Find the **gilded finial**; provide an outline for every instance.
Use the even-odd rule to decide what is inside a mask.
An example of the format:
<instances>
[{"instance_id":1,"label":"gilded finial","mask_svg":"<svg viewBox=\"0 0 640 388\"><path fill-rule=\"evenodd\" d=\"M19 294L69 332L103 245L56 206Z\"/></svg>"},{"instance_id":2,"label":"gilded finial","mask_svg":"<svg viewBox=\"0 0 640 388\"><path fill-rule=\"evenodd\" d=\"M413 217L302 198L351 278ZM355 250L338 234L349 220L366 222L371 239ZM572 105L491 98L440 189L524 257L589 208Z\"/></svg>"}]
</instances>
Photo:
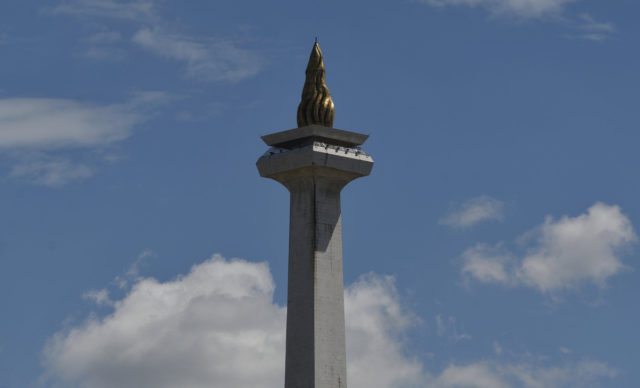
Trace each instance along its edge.
<instances>
[{"instance_id":1,"label":"gilded finial","mask_svg":"<svg viewBox=\"0 0 640 388\"><path fill-rule=\"evenodd\" d=\"M333 128L334 112L334 105L327 86L325 83L325 71L322 54L316 38L309 60L306 70L306 79L302 93L302 97L297 112L297 119L298 127L301 127L315 124Z\"/></svg>"}]
</instances>

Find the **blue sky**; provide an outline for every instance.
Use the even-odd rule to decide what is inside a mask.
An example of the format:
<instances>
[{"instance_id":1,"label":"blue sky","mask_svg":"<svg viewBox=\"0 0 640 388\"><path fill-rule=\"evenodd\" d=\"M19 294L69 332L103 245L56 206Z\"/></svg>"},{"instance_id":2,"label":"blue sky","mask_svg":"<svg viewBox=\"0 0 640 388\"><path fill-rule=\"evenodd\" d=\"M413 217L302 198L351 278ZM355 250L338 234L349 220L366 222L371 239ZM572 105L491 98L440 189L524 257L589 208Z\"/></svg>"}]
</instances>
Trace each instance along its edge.
<instances>
[{"instance_id":1,"label":"blue sky","mask_svg":"<svg viewBox=\"0 0 640 388\"><path fill-rule=\"evenodd\" d=\"M343 192L343 231L350 387L501 388L639 386L640 317L637 230L640 221L638 132L640 3L630 0L439 0L344 2L264 1L80 0L32 1L5 0L0 7L0 196L0 387L274 387L282 385L289 199L283 186L259 177L254 163L266 149L259 136L294 127L309 53L316 35L324 53L328 85L336 106L335 127L370 134L364 148L376 160L371 176L351 183Z\"/></svg>"}]
</instances>

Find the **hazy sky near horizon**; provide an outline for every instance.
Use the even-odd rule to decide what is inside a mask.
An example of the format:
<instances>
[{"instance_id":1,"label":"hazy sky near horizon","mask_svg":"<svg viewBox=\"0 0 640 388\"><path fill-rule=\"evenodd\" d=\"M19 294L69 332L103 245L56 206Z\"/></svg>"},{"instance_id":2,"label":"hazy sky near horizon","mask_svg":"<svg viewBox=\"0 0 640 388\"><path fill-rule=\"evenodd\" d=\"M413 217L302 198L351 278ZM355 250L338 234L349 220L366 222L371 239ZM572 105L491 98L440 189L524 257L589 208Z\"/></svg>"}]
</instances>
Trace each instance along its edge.
<instances>
[{"instance_id":1,"label":"hazy sky near horizon","mask_svg":"<svg viewBox=\"0 0 640 388\"><path fill-rule=\"evenodd\" d=\"M0 7L0 220L0 388L41 387L194 387L275 388L283 385L289 194L278 183L259 177L254 163L267 148L259 136L294 127L307 59L316 36L323 51L328 85L336 107L335 128L371 134L363 148L376 160L371 176L351 182L342 195L349 387L356 388L438 388L639 387L640 336L638 227L640 223L639 179L640 3L630 0L376 0L367 2L110 0L5 0Z\"/></svg>"}]
</instances>

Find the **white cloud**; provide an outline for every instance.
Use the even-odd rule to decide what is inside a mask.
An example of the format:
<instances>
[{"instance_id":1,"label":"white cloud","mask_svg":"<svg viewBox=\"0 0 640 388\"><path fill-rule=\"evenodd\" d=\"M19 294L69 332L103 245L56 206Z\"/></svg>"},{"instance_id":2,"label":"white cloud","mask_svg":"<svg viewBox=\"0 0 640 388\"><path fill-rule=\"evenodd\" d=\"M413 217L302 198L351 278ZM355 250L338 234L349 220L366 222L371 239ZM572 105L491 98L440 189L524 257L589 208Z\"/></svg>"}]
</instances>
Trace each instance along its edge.
<instances>
[{"instance_id":1,"label":"white cloud","mask_svg":"<svg viewBox=\"0 0 640 388\"><path fill-rule=\"evenodd\" d=\"M43 98L8 98L0 99L0 151L15 163L10 172L10 176L25 179L31 183L53 187L58 187L73 181L80 180L92 176L92 168L83 163L75 162L64 156L58 155L63 151L73 149L93 149L105 147L128 138L139 125L153 116L155 110L170 99L166 94L159 92L142 92L134 95L133 99L121 104L94 104L67 99Z\"/></svg>"},{"instance_id":2,"label":"white cloud","mask_svg":"<svg viewBox=\"0 0 640 388\"><path fill-rule=\"evenodd\" d=\"M91 46L85 51L84 55L88 58L99 61L108 61L115 62L120 61L125 59L127 55L125 50L115 47L95 46Z\"/></svg>"},{"instance_id":3,"label":"white cloud","mask_svg":"<svg viewBox=\"0 0 640 388\"><path fill-rule=\"evenodd\" d=\"M193 267L189 274L163 284L151 278L139 280L124 299L115 302L113 313L102 319L90 318L84 323L52 338L44 352L48 371L62 382L83 387L199 387L273 387L282 385L282 378L285 310L272 302L274 286L267 264L250 263L240 260L226 261L219 256Z\"/></svg>"},{"instance_id":4,"label":"white cloud","mask_svg":"<svg viewBox=\"0 0 640 388\"><path fill-rule=\"evenodd\" d=\"M113 301L111 301L109 294L109 290L105 288L98 290L89 290L83 294L83 299L91 300L98 305L113 305Z\"/></svg>"},{"instance_id":5,"label":"white cloud","mask_svg":"<svg viewBox=\"0 0 640 388\"><path fill-rule=\"evenodd\" d=\"M109 143L123 139L129 135L134 124L139 120L137 116L120 105L108 106L94 106L70 100L60 99L10 98L0 100L0 148L26 147L53 148L76 146L90 146Z\"/></svg>"},{"instance_id":6,"label":"white cloud","mask_svg":"<svg viewBox=\"0 0 640 388\"><path fill-rule=\"evenodd\" d=\"M137 0L128 2L111 0L67 0L52 9L52 13L72 15L82 19L93 18L114 19L135 25L137 32L130 37L132 43L160 57L182 62L186 65L187 76L207 81L236 81L253 76L259 71L262 65L260 57L252 50L240 48L236 39L216 37L199 37L177 32L175 23L168 23L163 19L154 2L149 0ZM122 45L116 46L121 40L122 33L110 30L107 32L101 31L85 39L93 45L84 53L89 58L103 60L122 60L126 55Z\"/></svg>"},{"instance_id":7,"label":"white cloud","mask_svg":"<svg viewBox=\"0 0 640 388\"><path fill-rule=\"evenodd\" d=\"M88 41L94 43L115 43L121 40L123 38L119 32L111 31L103 31L95 34L86 39Z\"/></svg>"},{"instance_id":8,"label":"white cloud","mask_svg":"<svg viewBox=\"0 0 640 388\"><path fill-rule=\"evenodd\" d=\"M160 56L185 62L187 66L187 75L196 78L214 81L226 80L235 81L255 75L261 69L258 57L248 50L238 48L232 41L223 39L198 39L179 34L169 33L159 28L141 28L132 38L133 42L150 51Z\"/></svg>"},{"instance_id":9,"label":"white cloud","mask_svg":"<svg viewBox=\"0 0 640 388\"><path fill-rule=\"evenodd\" d=\"M433 383L433 388L559 388L582 387L599 387L601 379L610 379L616 377L618 371L607 364L595 361L586 360L581 362L567 364L561 367L555 366L540 366L532 363L504 364L487 361L463 365L449 365Z\"/></svg>"},{"instance_id":10,"label":"white cloud","mask_svg":"<svg viewBox=\"0 0 640 388\"><path fill-rule=\"evenodd\" d=\"M212 259L193 267L189 274L164 283L148 278L140 278L123 299L114 302L114 313L100 319L91 316L83 323L53 336L44 350L48 378L61 383L91 388L112 387L209 387L213 386L242 388L279 387L283 385L285 325L285 309L273 302L274 284L267 265L239 260L228 261L216 255ZM402 336L413 320L412 316L400 308L392 278L367 275L347 289L345 295L350 387L423 387L422 363L404 355ZM105 300L104 292L92 292L94 299Z\"/></svg>"},{"instance_id":11,"label":"white cloud","mask_svg":"<svg viewBox=\"0 0 640 388\"><path fill-rule=\"evenodd\" d=\"M595 41L603 41L609 39L615 33L616 29L613 23L607 22L600 22L596 20L590 15L586 13L579 15L577 28L577 32L568 36L571 38L577 38Z\"/></svg>"},{"instance_id":12,"label":"white cloud","mask_svg":"<svg viewBox=\"0 0 640 388\"><path fill-rule=\"evenodd\" d=\"M463 265L461 271L463 274L468 275L482 282L489 283L503 283L508 284L513 281L509 266L513 263L513 259L509 253L503 250L501 244L494 247L484 244L477 244L473 247L469 248L462 253Z\"/></svg>"},{"instance_id":13,"label":"white cloud","mask_svg":"<svg viewBox=\"0 0 640 388\"><path fill-rule=\"evenodd\" d=\"M135 281L140 279L140 267L146 263L150 258L156 257L156 253L150 249L146 249L141 252L123 275L119 275L114 279L114 283L121 289L125 289L130 283L130 282Z\"/></svg>"},{"instance_id":14,"label":"white cloud","mask_svg":"<svg viewBox=\"0 0 640 388\"><path fill-rule=\"evenodd\" d=\"M444 317L439 313L436 317L436 328L438 336L442 337L447 336L453 343L458 342L462 340L469 340L472 338L470 334L466 333L460 333L456 325L456 318L452 316Z\"/></svg>"},{"instance_id":15,"label":"white cloud","mask_svg":"<svg viewBox=\"0 0 640 388\"><path fill-rule=\"evenodd\" d=\"M471 199L462 204L458 209L456 209L439 221L441 224L461 228L472 226L480 222L490 220L496 220L500 221L504 219L504 203L488 196L480 196Z\"/></svg>"},{"instance_id":16,"label":"white cloud","mask_svg":"<svg viewBox=\"0 0 640 388\"><path fill-rule=\"evenodd\" d=\"M100 319L93 313L82 323L69 327L51 337L43 351L46 372L42 382L46 384L87 388L135 388L191 387L277 388L283 386L286 309L273 302L274 284L267 263L253 263L236 259L229 261L215 254L211 259L194 266L188 274L164 283L151 278L139 278L126 295L121 300L111 301L106 290L88 292L85 297L113 308L113 312ZM345 289L348 371L349 387L356 388L560 388L595 386L602 380L615 377L618 372L604 363L589 360L557 366L539 365L533 362L503 363L489 360L461 365L451 363L438 376L427 373L422 360L406 355L407 332L418 320L412 313L402 308L393 278L368 274Z\"/></svg>"},{"instance_id":17,"label":"white cloud","mask_svg":"<svg viewBox=\"0 0 640 388\"><path fill-rule=\"evenodd\" d=\"M87 178L93 175L92 170L87 166L83 164L75 164L65 159L54 159L46 160L31 160L23 161L11 168L10 176L15 177L22 178L34 184L52 187L60 187L70 182Z\"/></svg>"},{"instance_id":18,"label":"white cloud","mask_svg":"<svg viewBox=\"0 0 640 388\"><path fill-rule=\"evenodd\" d=\"M557 220L549 216L541 226L525 234L521 239L524 243L531 242L527 247L527 252L518 260L499 246L493 248L480 244L465 251L462 256L464 263L461 271L482 282L526 285L547 293L578 287L585 283L591 283L604 288L608 279L626 268L620 259L621 251L637 240L631 221L622 213L620 208L602 203L596 203L588 209L586 213L575 217L564 216Z\"/></svg>"},{"instance_id":19,"label":"white cloud","mask_svg":"<svg viewBox=\"0 0 640 388\"><path fill-rule=\"evenodd\" d=\"M577 14L568 12L567 9L570 4L577 3L581 0L416 0L440 8L451 6L481 7L489 11L492 15L520 19L534 19L553 20L561 22L570 32L564 35L571 39L583 39L600 42L609 39L616 31L615 24L608 22L599 22L589 14L585 13Z\"/></svg>"},{"instance_id":20,"label":"white cloud","mask_svg":"<svg viewBox=\"0 0 640 388\"><path fill-rule=\"evenodd\" d=\"M140 22L149 21L156 18L155 6L153 1L137 0L122 1L108 0L65 0L51 10L55 14L68 14L83 17L98 17L120 19L130 20Z\"/></svg>"},{"instance_id":21,"label":"white cloud","mask_svg":"<svg viewBox=\"0 0 640 388\"><path fill-rule=\"evenodd\" d=\"M163 95L157 94L141 94L126 104L98 105L66 99L42 98L10 98L0 99L0 150L20 148L37 149L76 148L101 146L122 140L130 136L135 126L148 118L148 109L154 100L152 96L156 96L156 104Z\"/></svg>"},{"instance_id":22,"label":"white cloud","mask_svg":"<svg viewBox=\"0 0 640 388\"><path fill-rule=\"evenodd\" d=\"M427 378L420 360L406 356L404 352L406 331L418 321L412 314L402 308L394 284L394 279L388 276L384 277L369 274L345 289L345 300L348 376L348 386L353 387L385 388L400 387L424 387Z\"/></svg>"},{"instance_id":23,"label":"white cloud","mask_svg":"<svg viewBox=\"0 0 640 388\"><path fill-rule=\"evenodd\" d=\"M573 287L584 281L591 281L603 287L607 279L625 268L618 256L618 250L637 240L630 220L623 214L618 206L611 206L601 203L596 203L588 209L587 213L573 218L565 216L556 221L548 216L539 231L538 245L522 262L520 275L524 282L545 291L561 287Z\"/></svg>"},{"instance_id":24,"label":"white cloud","mask_svg":"<svg viewBox=\"0 0 640 388\"><path fill-rule=\"evenodd\" d=\"M495 341L494 341L492 345L493 349L495 354L499 356L501 355L503 350L502 347L499 342Z\"/></svg>"},{"instance_id":25,"label":"white cloud","mask_svg":"<svg viewBox=\"0 0 640 388\"><path fill-rule=\"evenodd\" d=\"M489 11L492 15L522 20L527 19L554 20L563 24L570 31L564 35L570 39L582 39L600 42L609 39L616 31L615 25L610 22L600 22L587 13L573 14L567 11L568 6L573 3L577 3L581 0L416 0L422 3L441 8L451 6L481 7Z\"/></svg>"},{"instance_id":26,"label":"white cloud","mask_svg":"<svg viewBox=\"0 0 640 388\"><path fill-rule=\"evenodd\" d=\"M140 272L140 267L149 259L156 256L155 252L149 249L145 249L138 255L136 259L131 265L127 271L126 276L132 279L138 279Z\"/></svg>"},{"instance_id":27,"label":"white cloud","mask_svg":"<svg viewBox=\"0 0 640 388\"><path fill-rule=\"evenodd\" d=\"M507 15L511 15L523 18L539 18L558 15L563 11L568 4L578 1L579 0L421 0L428 4L439 7L450 6L461 6L482 7L486 8L495 14Z\"/></svg>"},{"instance_id":28,"label":"white cloud","mask_svg":"<svg viewBox=\"0 0 640 388\"><path fill-rule=\"evenodd\" d=\"M506 388L509 386L502 379L500 375L489 369L488 365L484 363L477 363L464 366L460 366L452 365L448 366L436 380L434 386L447 387L482 388Z\"/></svg>"},{"instance_id":29,"label":"white cloud","mask_svg":"<svg viewBox=\"0 0 640 388\"><path fill-rule=\"evenodd\" d=\"M85 40L89 45L84 54L88 58L103 61L119 61L125 59L127 55L126 50L123 48L116 45L123 40L122 34L118 32L106 30L108 31L102 31L94 34L85 39Z\"/></svg>"}]
</instances>

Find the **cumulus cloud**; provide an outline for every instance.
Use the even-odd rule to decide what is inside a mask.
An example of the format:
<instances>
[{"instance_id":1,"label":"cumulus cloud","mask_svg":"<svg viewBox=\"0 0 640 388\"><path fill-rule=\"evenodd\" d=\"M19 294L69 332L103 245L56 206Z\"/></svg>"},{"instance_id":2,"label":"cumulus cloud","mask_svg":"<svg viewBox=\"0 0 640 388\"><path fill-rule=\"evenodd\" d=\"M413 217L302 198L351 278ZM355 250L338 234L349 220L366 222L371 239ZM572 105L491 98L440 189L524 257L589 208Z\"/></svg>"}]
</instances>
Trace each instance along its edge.
<instances>
[{"instance_id":1,"label":"cumulus cloud","mask_svg":"<svg viewBox=\"0 0 640 388\"><path fill-rule=\"evenodd\" d=\"M461 228L470 227L483 221L492 220L502 221L504 218L504 203L488 196L480 196L471 199L462 204L459 208L455 209L449 214L438 221L444 225Z\"/></svg>"},{"instance_id":2,"label":"cumulus cloud","mask_svg":"<svg viewBox=\"0 0 640 388\"><path fill-rule=\"evenodd\" d=\"M404 351L406 331L417 322L417 317L402 308L395 287L394 278L387 276L383 277L370 274L360 278L360 280L346 288L345 293L346 332L348 369L348 385L355 388L362 387L390 388L395 387L424 387L428 377L420 360L407 356Z\"/></svg>"},{"instance_id":3,"label":"cumulus cloud","mask_svg":"<svg viewBox=\"0 0 640 388\"><path fill-rule=\"evenodd\" d=\"M115 302L113 313L101 319L91 317L84 323L52 338L44 352L47 367L50 374L66 384L76 384L83 387L212 387L273 387L282 385L281 370L284 364L284 326L285 310L272 301L274 286L267 264L261 263L249 263L241 260L227 261L218 256L192 268L191 272L172 281L162 283L150 278L140 279L124 299Z\"/></svg>"},{"instance_id":4,"label":"cumulus cloud","mask_svg":"<svg viewBox=\"0 0 640 388\"><path fill-rule=\"evenodd\" d=\"M421 0L428 4L439 7L450 6L460 6L483 7L488 9L495 14L512 15L524 18L539 18L548 16L559 15L568 4L578 1L576 0Z\"/></svg>"},{"instance_id":5,"label":"cumulus cloud","mask_svg":"<svg viewBox=\"0 0 640 388\"><path fill-rule=\"evenodd\" d=\"M523 281L544 291L560 287L569 287L574 286L585 280L604 286L607 279L625 268L618 255L619 250L637 239L630 220L623 214L618 206L610 206L603 203L596 203L588 209L587 213L574 218L565 216L556 221L548 216L538 232L538 246L522 260L520 276Z\"/></svg>"},{"instance_id":6,"label":"cumulus cloud","mask_svg":"<svg viewBox=\"0 0 640 388\"><path fill-rule=\"evenodd\" d=\"M43 351L46 372L42 382L54 386L75 386L81 388L160 388L191 387L277 388L283 386L286 309L273 301L274 284L267 263L254 263L237 259L229 260L215 254L211 259L194 266L188 274L166 282L140 276L121 300L111 300L107 290L88 292L85 297L99 304L111 306L112 312L102 318L92 314L83 322L69 327L51 337ZM503 363L488 360L463 364L450 364L438 375L427 372L422 360L407 355L407 331L418 322L418 318L402 306L392 277L367 274L345 289L348 370L349 386L355 388L550 388L597 386L597 382L615 377L618 372L604 363L589 360L557 366L544 366L533 362Z\"/></svg>"},{"instance_id":7,"label":"cumulus cloud","mask_svg":"<svg viewBox=\"0 0 640 388\"><path fill-rule=\"evenodd\" d=\"M189 274L164 283L148 278L140 278L123 299L113 302L113 312L104 318L89 317L85 322L55 335L49 342L44 351L48 377L58 382L92 388L111 387L232 387L241 388L279 387L283 385L285 326L286 309L273 302L274 284L267 265L239 260L226 260L216 254L212 259L193 267ZM392 278L367 275L345 291L350 385L354 387L394 387L423 386L422 363L404 355L402 335L413 322L413 317L401 309ZM107 292L99 291L86 295L99 303L109 300Z\"/></svg>"},{"instance_id":8,"label":"cumulus cloud","mask_svg":"<svg viewBox=\"0 0 640 388\"><path fill-rule=\"evenodd\" d=\"M489 283L500 283L509 284L513 282L512 269L514 259L509 252L506 252L501 244L494 246L479 243L472 247L467 249L462 253L463 265L461 270L464 275L468 275L482 282Z\"/></svg>"},{"instance_id":9,"label":"cumulus cloud","mask_svg":"<svg viewBox=\"0 0 640 388\"><path fill-rule=\"evenodd\" d=\"M546 293L575 288L586 283L591 283L601 287L605 286L608 279L626 268L621 259L621 255L637 238L631 223L618 206L596 203L588 209L586 213L575 217L564 216L557 220L548 215L543 224L522 236L521 240L526 246L526 253L519 257L510 253L501 245L493 247L481 243L467 250L462 254L463 261L462 272L482 282L529 286Z\"/></svg>"}]
</instances>

